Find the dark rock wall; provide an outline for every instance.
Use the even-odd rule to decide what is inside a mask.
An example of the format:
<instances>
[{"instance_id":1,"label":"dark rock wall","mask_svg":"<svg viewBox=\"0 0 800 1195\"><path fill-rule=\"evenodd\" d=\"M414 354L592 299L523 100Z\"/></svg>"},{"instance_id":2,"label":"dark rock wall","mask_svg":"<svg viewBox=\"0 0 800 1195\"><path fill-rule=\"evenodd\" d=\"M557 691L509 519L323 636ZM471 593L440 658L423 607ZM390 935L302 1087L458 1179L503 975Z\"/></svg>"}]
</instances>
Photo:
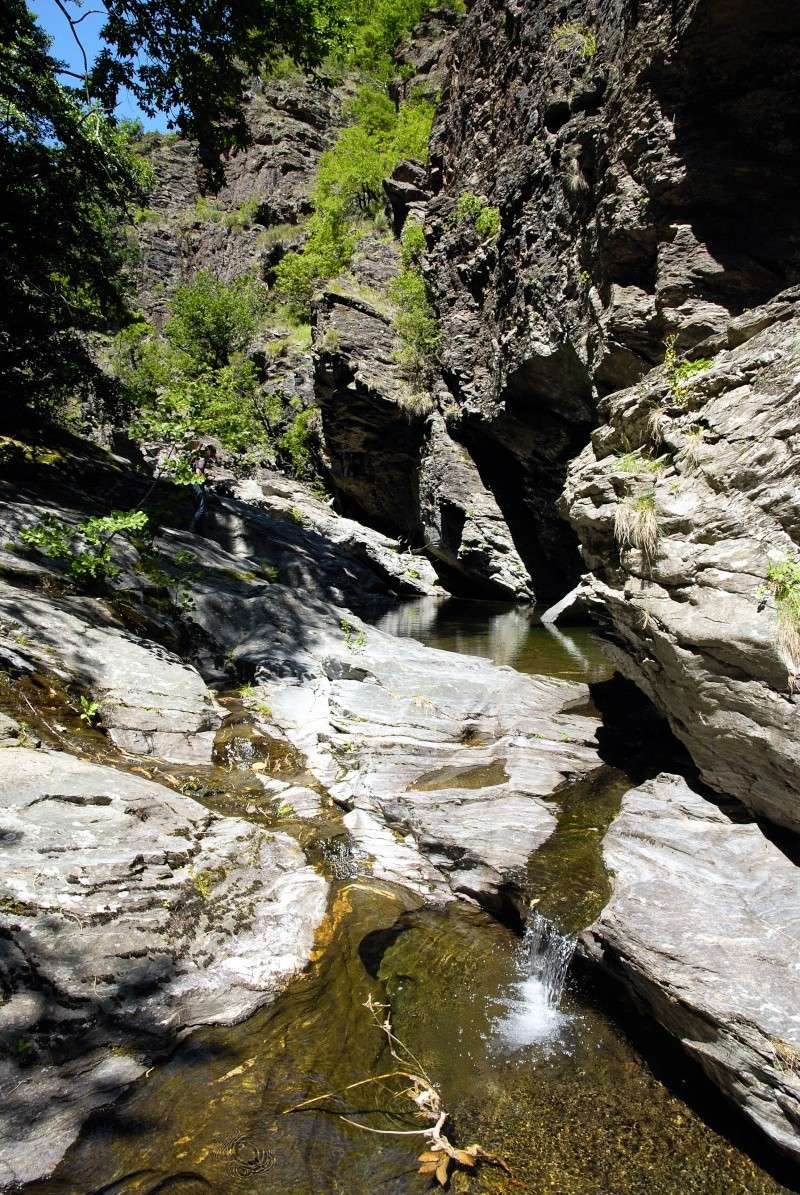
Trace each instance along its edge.
<instances>
[{"instance_id":1,"label":"dark rock wall","mask_svg":"<svg viewBox=\"0 0 800 1195\"><path fill-rule=\"evenodd\" d=\"M757 4L712 0L670 5L658 0L526 4L479 0L466 18L455 44L432 146L429 229L434 255L429 277L443 324L443 376L450 394L449 427L469 448L501 507L538 591L548 596L578 575L577 541L553 512L568 462L584 444L595 421L596 398L635 381L664 356L664 340L675 332L679 350L689 349L747 307L764 300L797 279L800 262L794 198L800 133L798 88L800 13L788 0ZM452 226L454 203L463 191L473 191L501 209L502 229L496 246L480 242L471 228ZM590 29L598 42L594 55L554 38L554 30L568 21Z\"/></svg>"},{"instance_id":2,"label":"dark rock wall","mask_svg":"<svg viewBox=\"0 0 800 1195\"><path fill-rule=\"evenodd\" d=\"M286 250L300 242L299 222L310 213L310 195L321 153L332 143L340 120L340 94L322 81L305 80L299 73L288 78L254 83L247 97L247 119L253 142L247 149L232 153L223 164L224 180L221 190L210 187L199 149L190 142L168 138L145 141L145 151L156 174L156 186L143 219L137 226L138 256L134 274L138 298L146 317L162 323L172 291L202 269L211 269L226 282L247 272L264 276ZM229 219L246 204L255 208L244 227Z\"/></svg>"}]
</instances>

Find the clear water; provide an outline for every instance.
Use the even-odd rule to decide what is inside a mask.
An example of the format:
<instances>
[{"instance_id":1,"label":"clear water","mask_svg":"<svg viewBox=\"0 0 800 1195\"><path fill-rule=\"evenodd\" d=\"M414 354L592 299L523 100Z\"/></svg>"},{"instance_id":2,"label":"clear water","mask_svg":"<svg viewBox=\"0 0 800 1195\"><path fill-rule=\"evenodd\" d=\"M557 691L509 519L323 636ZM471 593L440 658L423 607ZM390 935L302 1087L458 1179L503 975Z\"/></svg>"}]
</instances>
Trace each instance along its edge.
<instances>
[{"instance_id":1,"label":"clear water","mask_svg":"<svg viewBox=\"0 0 800 1195\"><path fill-rule=\"evenodd\" d=\"M372 617L375 624L387 633L408 637L438 648L486 658L497 664L510 666L522 672L539 673L587 683L609 679L612 671L603 653L600 639L591 627L560 628L540 625L534 611L527 607L485 602L472 602L451 598L425 598L404 603Z\"/></svg>"}]
</instances>

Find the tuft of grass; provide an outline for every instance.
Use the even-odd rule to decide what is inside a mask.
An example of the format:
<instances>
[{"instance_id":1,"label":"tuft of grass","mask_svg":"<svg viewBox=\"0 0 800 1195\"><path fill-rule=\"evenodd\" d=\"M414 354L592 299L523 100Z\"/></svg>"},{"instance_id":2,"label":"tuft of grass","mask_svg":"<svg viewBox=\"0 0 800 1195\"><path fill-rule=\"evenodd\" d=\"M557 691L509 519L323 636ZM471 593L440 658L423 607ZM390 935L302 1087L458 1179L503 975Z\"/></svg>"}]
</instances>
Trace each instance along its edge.
<instances>
[{"instance_id":1,"label":"tuft of grass","mask_svg":"<svg viewBox=\"0 0 800 1195\"><path fill-rule=\"evenodd\" d=\"M420 390L409 391L398 394L398 404L410 419L420 419L425 418L434 410L435 404L430 394Z\"/></svg>"},{"instance_id":2,"label":"tuft of grass","mask_svg":"<svg viewBox=\"0 0 800 1195\"><path fill-rule=\"evenodd\" d=\"M641 450L628 452L617 458L614 468L616 472L620 472L628 474L649 473L658 473L663 467L663 460L649 457L643 454Z\"/></svg>"},{"instance_id":3,"label":"tuft of grass","mask_svg":"<svg viewBox=\"0 0 800 1195\"><path fill-rule=\"evenodd\" d=\"M616 509L614 523L614 535L621 548L634 547L641 551L648 560L653 558L657 548L660 531L657 515L656 500L654 492L635 497L627 497L620 502Z\"/></svg>"},{"instance_id":4,"label":"tuft of grass","mask_svg":"<svg viewBox=\"0 0 800 1195\"><path fill-rule=\"evenodd\" d=\"M557 24L552 32L551 39L552 43L562 50L569 51L586 60L592 59L597 54L598 44L596 36L589 26L584 23L573 21Z\"/></svg>"},{"instance_id":5,"label":"tuft of grass","mask_svg":"<svg viewBox=\"0 0 800 1195\"><path fill-rule=\"evenodd\" d=\"M694 384L696 377L710 367L713 363L712 358L702 358L691 361L679 361L675 345L677 335L673 334L665 340L665 356L663 364L664 374L674 397L679 401L683 400L689 387Z\"/></svg>"},{"instance_id":6,"label":"tuft of grass","mask_svg":"<svg viewBox=\"0 0 800 1195\"><path fill-rule=\"evenodd\" d=\"M700 426L694 426L689 431L683 448L684 460L685 464L692 468L697 466L703 454L704 440L706 429Z\"/></svg>"},{"instance_id":7,"label":"tuft of grass","mask_svg":"<svg viewBox=\"0 0 800 1195\"><path fill-rule=\"evenodd\" d=\"M648 439L657 448L663 441L663 426L666 415L666 407L659 405L652 409L648 414L646 423Z\"/></svg>"},{"instance_id":8,"label":"tuft of grass","mask_svg":"<svg viewBox=\"0 0 800 1195\"><path fill-rule=\"evenodd\" d=\"M800 669L800 562L787 557L783 560L770 565L767 570L767 592L773 596L776 605L778 626L777 637L778 645L793 667Z\"/></svg>"}]
</instances>

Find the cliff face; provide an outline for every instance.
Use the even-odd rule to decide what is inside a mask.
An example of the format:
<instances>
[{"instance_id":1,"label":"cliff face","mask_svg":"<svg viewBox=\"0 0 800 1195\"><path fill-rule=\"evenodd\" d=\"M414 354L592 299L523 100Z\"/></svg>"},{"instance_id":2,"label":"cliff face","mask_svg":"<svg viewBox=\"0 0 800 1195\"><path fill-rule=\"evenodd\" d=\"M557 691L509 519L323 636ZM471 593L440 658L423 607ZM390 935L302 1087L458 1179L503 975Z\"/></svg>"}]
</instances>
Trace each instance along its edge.
<instances>
[{"instance_id":1,"label":"cliff face","mask_svg":"<svg viewBox=\"0 0 800 1195\"><path fill-rule=\"evenodd\" d=\"M157 183L137 228L138 256L135 278L137 295L144 314L158 323L163 321L169 299L176 286L192 277L198 270L211 268L225 282L245 273L261 274L300 238L296 224L311 211L309 198L320 155L332 141L339 119L339 97L333 88L306 80L298 73L287 78L253 83L247 98L247 119L253 143L245 150L233 153L224 164L225 182L221 190L208 194L202 157L194 143L170 137L148 139L142 146L153 168Z\"/></svg>"},{"instance_id":2,"label":"cliff face","mask_svg":"<svg viewBox=\"0 0 800 1195\"><path fill-rule=\"evenodd\" d=\"M474 5L458 37L432 145L431 181L436 197L428 209L433 255L430 279L443 326L443 377L449 393L450 429L468 446L501 507L539 592L548 596L578 576L577 542L553 512L569 461L584 444L594 424L597 398L635 382L664 356L664 338L675 333L681 353L725 328L730 317L765 300L798 278L800 252L793 202L798 144L796 77L800 18L794 5L776 0L760 5L707 0L671 6L652 0L527 5L486 1ZM467 191L500 208L501 230L496 244L480 240L470 226L453 224L454 204Z\"/></svg>"}]
</instances>

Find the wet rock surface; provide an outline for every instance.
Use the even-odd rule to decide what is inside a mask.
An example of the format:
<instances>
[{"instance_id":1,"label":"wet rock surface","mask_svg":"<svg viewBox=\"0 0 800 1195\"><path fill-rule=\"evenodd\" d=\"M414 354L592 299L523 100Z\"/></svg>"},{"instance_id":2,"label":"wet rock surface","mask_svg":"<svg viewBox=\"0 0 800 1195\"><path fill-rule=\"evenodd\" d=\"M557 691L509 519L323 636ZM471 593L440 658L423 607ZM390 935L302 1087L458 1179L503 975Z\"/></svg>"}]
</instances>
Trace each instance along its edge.
<instances>
[{"instance_id":1,"label":"wet rock surface","mask_svg":"<svg viewBox=\"0 0 800 1195\"><path fill-rule=\"evenodd\" d=\"M257 668L259 697L269 706L274 723L302 752L312 773L323 783L335 801L351 811L344 821L360 848L372 856L375 875L405 883L436 903L463 894L500 913L515 906L527 857L553 832L560 787L599 767L594 718L577 712L587 702L588 690L570 682L523 676L512 670L389 637L346 613L333 631L328 610L307 611L304 674L285 677L288 669L275 647Z\"/></svg>"},{"instance_id":2,"label":"wet rock surface","mask_svg":"<svg viewBox=\"0 0 800 1195\"><path fill-rule=\"evenodd\" d=\"M732 820L720 809L691 790L680 777L664 774L624 795L621 810L606 835L602 852L614 879L611 900L582 938L584 951L603 965L700 1065L716 1085L781 1149L800 1159L800 871L753 825Z\"/></svg>"},{"instance_id":3,"label":"wet rock surface","mask_svg":"<svg viewBox=\"0 0 800 1195\"><path fill-rule=\"evenodd\" d=\"M327 883L309 867L295 842L237 819L217 817L196 802L149 781L61 753L10 748L0 753L0 829L4 862L0 911L3 942L2 976L6 999L0 1010L2 1113L0 1180L4 1186L45 1175L56 1165L92 1109L110 1102L194 1024L234 1024L272 997L305 963L326 904Z\"/></svg>"}]
</instances>

